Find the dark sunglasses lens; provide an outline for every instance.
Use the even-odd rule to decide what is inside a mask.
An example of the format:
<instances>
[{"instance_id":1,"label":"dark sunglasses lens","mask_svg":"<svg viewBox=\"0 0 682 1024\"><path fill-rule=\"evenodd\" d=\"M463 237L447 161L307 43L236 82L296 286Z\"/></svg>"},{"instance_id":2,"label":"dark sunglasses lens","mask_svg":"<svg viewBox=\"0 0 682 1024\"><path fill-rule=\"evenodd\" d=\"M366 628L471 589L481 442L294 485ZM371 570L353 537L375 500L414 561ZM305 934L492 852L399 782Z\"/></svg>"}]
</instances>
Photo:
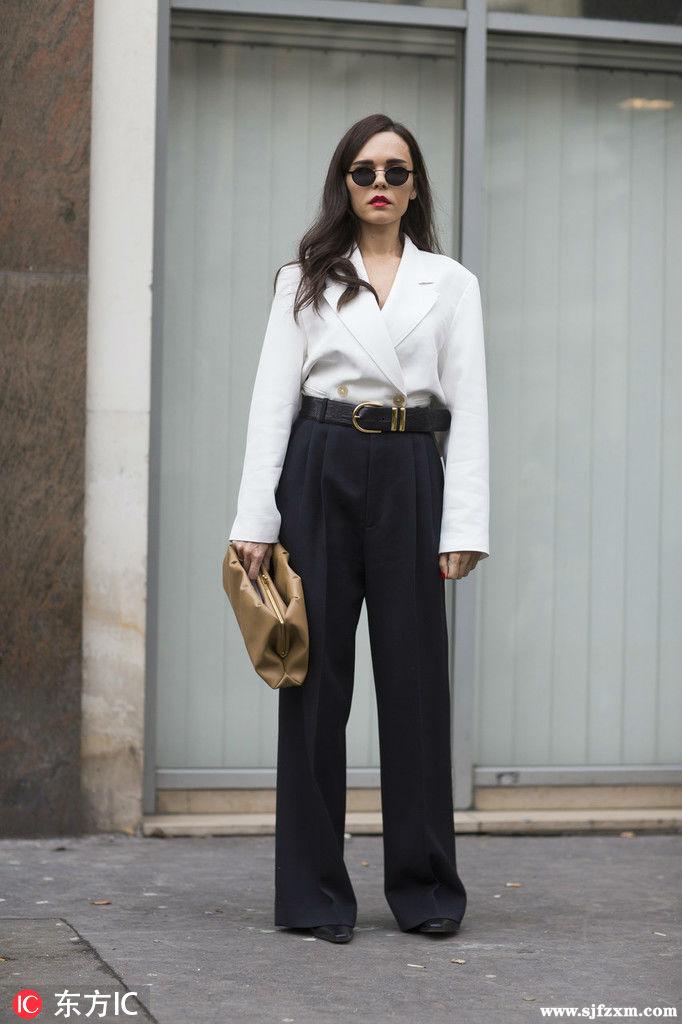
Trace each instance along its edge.
<instances>
[{"instance_id":1,"label":"dark sunglasses lens","mask_svg":"<svg viewBox=\"0 0 682 1024\"><path fill-rule=\"evenodd\" d=\"M387 183L391 185L398 186L405 184L409 176L409 172L406 168L400 167L388 168L385 174Z\"/></svg>"},{"instance_id":2,"label":"dark sunglasses lens","mask_svg":"<svg viewBox=\"0 0 682 1024\"><path fill-rule=\"evenodd\" d=\"M375 173L373 169L365 167L355 168L351 173L351 177L356 184L360 186L368 186L372 184L375 178Z\"/></svg>"}]
</instances>

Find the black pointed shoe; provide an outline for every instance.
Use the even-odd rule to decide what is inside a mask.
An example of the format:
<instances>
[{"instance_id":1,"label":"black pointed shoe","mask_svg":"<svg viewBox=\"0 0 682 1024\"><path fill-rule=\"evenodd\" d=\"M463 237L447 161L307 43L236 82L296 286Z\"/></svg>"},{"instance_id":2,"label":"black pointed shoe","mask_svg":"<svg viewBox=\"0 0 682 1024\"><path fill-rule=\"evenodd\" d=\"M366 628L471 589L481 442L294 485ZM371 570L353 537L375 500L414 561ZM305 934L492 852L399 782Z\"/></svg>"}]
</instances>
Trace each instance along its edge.
<instances>
[{"instance_id":1,"label":"black pointed shoe","mask_svg":"<svg viewBox=\"0 0 682 1024\"><path fill-rule=\"evenodd\" d=\"M342 924L336 924L332 925L324 925L314 926L310 928L311 933L319 938L336 943L344 943L350 941L353 936L353 927Z\"/></svg>"},{"instance_id":2,"label":"black pointed shoe","mask_svg":"<svg viewBox=\"0 0 682 1024\"><path fill-rule=\"evenodd\" d=\"M452 919L448 918L432 918L426 920L420 924L409 930L430 934L456 934L459 929L459 923Z\"/></svg>"}]
</instances>

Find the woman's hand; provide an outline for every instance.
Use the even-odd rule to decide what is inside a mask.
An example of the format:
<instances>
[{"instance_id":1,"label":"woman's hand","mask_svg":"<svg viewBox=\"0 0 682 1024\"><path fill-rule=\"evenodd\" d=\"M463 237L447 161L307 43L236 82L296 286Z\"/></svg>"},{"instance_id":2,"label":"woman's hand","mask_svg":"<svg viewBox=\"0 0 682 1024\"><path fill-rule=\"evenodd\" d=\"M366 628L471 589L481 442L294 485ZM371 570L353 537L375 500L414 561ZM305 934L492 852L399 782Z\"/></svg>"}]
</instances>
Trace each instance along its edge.
<instances>
[{"instance_id":1,"label":"woman's hand","mask_svg":"<svg viewBox=\"0 0 682 1024\"><path fill-rule=\"evenodd\" d=\"M250 579L257 579L261 565L269 572L272 552L275 544L271 543L252 542L240 540L231 540L238 557Z\"/></svg>"},{"instance_id":2,"label":"woman's hand","mask_svg":"<svg viewBox=\"0 0 682 1024\"><path fill-rule=\"evenodd\" d=\"M441 553L439 556L439 564L442 578L447 579L459 579L465 577L475 566L481 557L482 552L466 551L460 552Z\"/></svg>"}]
</instances>

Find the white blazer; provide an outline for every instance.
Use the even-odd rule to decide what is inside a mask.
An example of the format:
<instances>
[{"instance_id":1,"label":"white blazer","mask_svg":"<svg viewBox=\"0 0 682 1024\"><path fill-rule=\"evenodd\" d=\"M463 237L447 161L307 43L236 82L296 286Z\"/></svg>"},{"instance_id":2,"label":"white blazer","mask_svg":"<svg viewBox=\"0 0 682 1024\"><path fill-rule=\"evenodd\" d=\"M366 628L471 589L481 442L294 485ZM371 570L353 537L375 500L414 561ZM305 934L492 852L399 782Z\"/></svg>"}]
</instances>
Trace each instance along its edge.
<instances>
[{"instance_id":1,"label":"white blazer","mask_svg":"<svg viewBox=\"0 0 682 1024\"><path fill-rule=\"evenodd\" d=\"M279 275L262 346L251 399L244 460L235 518L229 538L270 543L278 539L280 519L274 496L282 468L292 423L299 409L301 392L354 403L372 399L390 405L398 395L409 405L446 405L452 416L449 431L437 433L444 466L444 495L438 552L473 550L489 556L489 456L486 369L480 289L477 277L454 258L421 250L405 235L404 250L388 297L382 309L366 288L338 311L335 306L346 285L329 280L317 315L311 304L299 312L299 324L294 323L292 307L301 272L298 265L285 267ZM364 281L369 279L358 247L354 244L347 253Z\"/></svg>"}]
</instances>

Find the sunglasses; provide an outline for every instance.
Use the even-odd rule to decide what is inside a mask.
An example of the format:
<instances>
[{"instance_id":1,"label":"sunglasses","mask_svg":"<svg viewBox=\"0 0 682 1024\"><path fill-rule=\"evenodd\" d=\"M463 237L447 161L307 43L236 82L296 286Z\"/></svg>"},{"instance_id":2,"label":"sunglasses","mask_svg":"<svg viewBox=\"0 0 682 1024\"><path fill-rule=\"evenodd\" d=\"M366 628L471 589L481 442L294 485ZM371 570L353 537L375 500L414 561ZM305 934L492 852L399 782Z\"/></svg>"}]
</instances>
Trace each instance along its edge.
<instances>
[{"instance_id":1,"label":"sunglasses","mask_svg":"<svg viewBox=\"0 0 682 1024\"><path fill-rule=\"evenodd\" d=\"M372 185L376 179L377 173L375 169L365 166L361 166L348 172L356 185L363 187L367 187ZM388 185L395 186L401 186L405 184L413 171L401 166L396 166L385 169L384 176Z\"/></svg>"}]
</instances>

